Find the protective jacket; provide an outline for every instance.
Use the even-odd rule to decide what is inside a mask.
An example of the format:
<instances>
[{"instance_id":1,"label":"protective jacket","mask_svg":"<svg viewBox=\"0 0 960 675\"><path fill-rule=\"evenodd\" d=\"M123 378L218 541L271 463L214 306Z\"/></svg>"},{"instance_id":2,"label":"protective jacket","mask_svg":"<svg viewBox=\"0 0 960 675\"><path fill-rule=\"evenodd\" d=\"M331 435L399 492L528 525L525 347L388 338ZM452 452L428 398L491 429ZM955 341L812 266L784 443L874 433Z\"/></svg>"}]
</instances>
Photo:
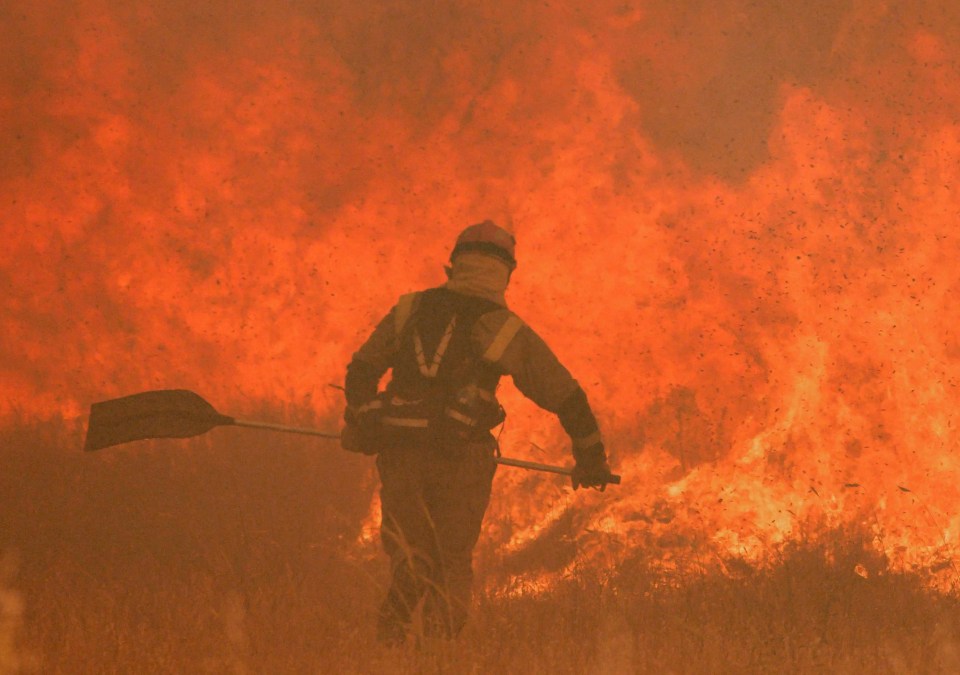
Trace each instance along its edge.
<instances>
[{"instance_id":1,"label":"protective jacket","mask_svg":"<svg viewBox=\"0 0 960 675\"><path fill-rule=\"evenodd\" d=\"M485 432L496 420L489 411L500 411L494 394L500 377L509 374L520 392L546 410L557 414L574 447L574 451L601 443L598 425L581 387L541 338L524 321L507 308L503 295L509 275L502 265L481 254L465 254L457 257L446 286L402 296L356 353L347 369L346 390L348 409L360 412L385 405L382 417L383 425L413 429L430 424L426 419L470 417L471 413L454 405L442 411L415 409L431 387L441 382L455 393L470 393L489 405L468 407L482 419L458 420ZM378 382L389 367L394 371L385 396L378 397Z\"/></svg>"}]
</instances>

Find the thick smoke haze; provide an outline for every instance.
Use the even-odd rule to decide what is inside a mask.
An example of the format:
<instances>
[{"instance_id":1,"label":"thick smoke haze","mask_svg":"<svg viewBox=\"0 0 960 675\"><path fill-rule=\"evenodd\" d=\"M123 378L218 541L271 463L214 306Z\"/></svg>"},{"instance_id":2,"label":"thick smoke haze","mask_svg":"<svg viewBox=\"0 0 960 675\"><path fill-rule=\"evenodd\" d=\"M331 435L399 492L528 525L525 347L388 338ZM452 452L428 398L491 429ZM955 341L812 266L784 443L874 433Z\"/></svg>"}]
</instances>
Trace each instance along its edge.
<instances>
[{"instance_id":1,"label":"thick smoke haze","mask_svg":"<svg viewBox=\"0 0 960 675\"><path fill-rule=\"evenodd\" d=\"M191 387L235 415L266 401L333 419L341 404L326 384L340 381L349 355L401 292L442 282L442 265L460 228L490 216L516 231L520 264L508 297L579 378L597 409L618 465L634 483L652 486L645 499L710 499L741 480L742 512L712 516L733 547L753 536L789 533L796 514L829 517L883 502L897 486L940 496L943 515L955 490L960 343L955 334L958 148L960 144L960 9L946 2L621 2L498 4L423 2L91 2L9 2L0 8L0 218L5 242L0 249L0 412L31 417L82 416L90 402L148 388ZM521 455L532 441L559 446L557 426L507 395L516 412L505 439ZM946 521L921 535L891 530L909 543L960 536L960 522ZM865 501L853 503L844 484L868 485ZM891 516L910 523L913 502Z\"/></svg>"}]
</instances>

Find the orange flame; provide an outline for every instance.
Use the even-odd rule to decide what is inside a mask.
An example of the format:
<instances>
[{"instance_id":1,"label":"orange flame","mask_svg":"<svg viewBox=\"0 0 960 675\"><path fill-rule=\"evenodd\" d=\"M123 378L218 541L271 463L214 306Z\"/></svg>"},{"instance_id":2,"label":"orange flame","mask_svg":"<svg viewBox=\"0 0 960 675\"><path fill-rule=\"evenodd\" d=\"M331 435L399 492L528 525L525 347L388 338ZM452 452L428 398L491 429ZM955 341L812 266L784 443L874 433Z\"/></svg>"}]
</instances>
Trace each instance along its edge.
<instances>
[{"instance_id":1,"label":"orange flame","mask_svg":"<svg viewBox=\"0 0 960 675\"><path fill-rule=\"evenodd\" d=\"M488 216L509 223L518 235L520 264L509 296L513 308L541 333L584 385L597 411L625 485L600 497L571 497L552 481L502 471L487 533L508 556L573 511L579 528L638 547L672 532L698 531L719 550L757 560L768 547L797 536L806 523L869 522L883 551L909 567L955 558L960 523L956 513L960 355L952 299L960 284L958 234L960 11L937 3L806 3L799 7L647 2L634 11L618 3L518 8L332 3L321 8L170 2L125 9L97 0L8 9L0 30L10 55L0 73L0 131L9 142L0 171L5 246L0 248L4 337L0 353L0 413L78 417L91 401L148 388L192 387L233 413L270 399L332 418L340 404L325 385L339 380L351 352L401 292L436 283L457 229ZM528 457L532 444L553 449L541 459L563 461L563 439L556 422L508 391L504 452ZM585 535L582 551L598 556Z\"/></svg>"}]
</instances>

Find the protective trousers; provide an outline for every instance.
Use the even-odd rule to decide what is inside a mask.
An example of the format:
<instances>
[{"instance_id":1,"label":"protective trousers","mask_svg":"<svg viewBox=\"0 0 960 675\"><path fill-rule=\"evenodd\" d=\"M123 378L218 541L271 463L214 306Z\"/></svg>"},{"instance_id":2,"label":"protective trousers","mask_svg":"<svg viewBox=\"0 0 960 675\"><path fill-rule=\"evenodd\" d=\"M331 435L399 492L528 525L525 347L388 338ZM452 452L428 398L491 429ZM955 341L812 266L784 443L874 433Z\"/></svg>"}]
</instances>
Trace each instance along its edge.
<instances>
[{"instance_id":1,"label":"protective trousers","mask_svg":"<svg viewBox=\"0 0 960 675\"><path fill-rule=\"evenodd\" d=\"M488 506L496 464L493 459L495 444L492 440L441 450L431 448L389 448L378 454L377 464L381 479L382 543L391 563L392 580L378 617L378 639L390 643L401 643L408 633L415 610L423 599L423 629L426 634L454 637L464 625L472 598L472 553L478 539L485 510Z\"/></svg>"}]
</instances>

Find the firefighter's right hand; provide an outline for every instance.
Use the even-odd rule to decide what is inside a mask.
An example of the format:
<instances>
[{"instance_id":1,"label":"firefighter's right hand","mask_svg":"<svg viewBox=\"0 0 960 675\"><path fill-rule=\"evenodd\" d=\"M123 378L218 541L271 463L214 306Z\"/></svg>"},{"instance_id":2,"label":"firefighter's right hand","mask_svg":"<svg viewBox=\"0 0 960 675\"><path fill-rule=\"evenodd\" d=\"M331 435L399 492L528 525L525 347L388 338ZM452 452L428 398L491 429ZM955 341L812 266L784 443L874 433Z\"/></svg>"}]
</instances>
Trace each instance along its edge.
<instances>
[{"instance_id":1,"label":"firefighter's right hand","mask_svg":"<svg viewBox=\"0 0 960 675\"><path fill-rule=\"evenodd\" d=\"M379 452L378 433L379 426L378 411L373 410L355 409L348 407L344 414L345 426L341 433L341 446L344 450L373 456Z\"/></svg>"},{"instance_id":2,"label":"firefighter's right hand","mask_svg":"<svg viewBox=\"0 0 960 675\"><path fill-rule=\"evenodd\" d=\"M574 455L576 462L571 477L573 489L577 491L580 487L589 488L597 488L602 491L608 483L612 482L611 478L612 472L607 462L605 450L602 443L597 443L587 448L574 450Z\"/></svg>"}]
</instances>

